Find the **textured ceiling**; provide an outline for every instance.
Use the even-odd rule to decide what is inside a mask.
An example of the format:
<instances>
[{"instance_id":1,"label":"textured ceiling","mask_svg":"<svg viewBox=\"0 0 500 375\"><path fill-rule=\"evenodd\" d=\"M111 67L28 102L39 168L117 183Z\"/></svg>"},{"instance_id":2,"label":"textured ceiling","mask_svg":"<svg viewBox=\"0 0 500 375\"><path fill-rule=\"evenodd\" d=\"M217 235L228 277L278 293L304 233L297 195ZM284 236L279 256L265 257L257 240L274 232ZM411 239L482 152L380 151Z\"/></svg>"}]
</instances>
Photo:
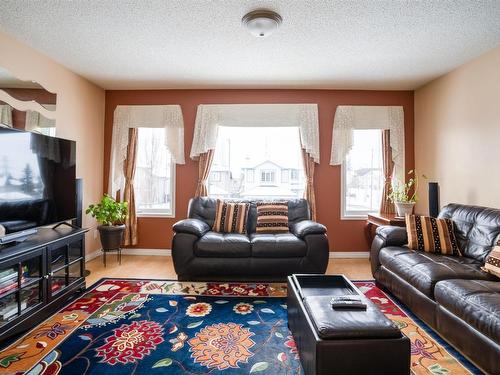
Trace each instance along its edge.
<instances>
[{"instance_id":1,"label":"textured ceiling","mask_svg":"<svg viewBox=\"0 0 500 375\"><path fill-rule=\"evenodd\" d=\"M55 1L1 0L0 5L0 30L12 35L104 88L113 89L144 88L241 88L251 87L272 88L352 88L375 89L413 89L500 44L500 1L463 0L451 1L312 1L160 0L121 1L117 0ZM246 12L262 7L273 9L283 16L283 24L276 33L265 39L254 38L241 25L241 18Z\"/></svg>"}]
</instances>

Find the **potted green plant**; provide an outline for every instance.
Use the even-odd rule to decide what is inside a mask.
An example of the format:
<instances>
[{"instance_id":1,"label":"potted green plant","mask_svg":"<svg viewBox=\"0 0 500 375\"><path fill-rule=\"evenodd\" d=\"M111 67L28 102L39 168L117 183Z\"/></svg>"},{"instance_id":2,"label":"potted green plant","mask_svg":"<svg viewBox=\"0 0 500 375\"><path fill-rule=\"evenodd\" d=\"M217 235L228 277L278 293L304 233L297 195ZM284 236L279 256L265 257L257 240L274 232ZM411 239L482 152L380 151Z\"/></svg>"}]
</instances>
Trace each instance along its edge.
<instances>
[{"instance_id":1,"label":"potted green plant","mask_svg":"<svg viewBox=\"0 0 500 375\"><path fill-rule=\"evenodd\" d=\"M125 229L125 222L128 212L128 202L118 202L107 194L105 194L99 203L90 205L85 212L96 219L99 224L98 229L100 234L100 238L103 250L115 250L120 248L122 242Z\"/></svg>"},{"instance_id":2,"label":"potted green plant","mask_svg":"<svg viewBox=\"0 0 500 375\"><path fill-rule=\"evenodd\" d=\"M407 214L412 214L415 204L418 200L417 192L418 188L418 177L413 169L408 172L408 176L411 176L406 183L403 183L398 181L392 186L388 195L388 199L393 203L394 203L397 211L397 216L403 217Z\"/></svg>"}]
</instances>

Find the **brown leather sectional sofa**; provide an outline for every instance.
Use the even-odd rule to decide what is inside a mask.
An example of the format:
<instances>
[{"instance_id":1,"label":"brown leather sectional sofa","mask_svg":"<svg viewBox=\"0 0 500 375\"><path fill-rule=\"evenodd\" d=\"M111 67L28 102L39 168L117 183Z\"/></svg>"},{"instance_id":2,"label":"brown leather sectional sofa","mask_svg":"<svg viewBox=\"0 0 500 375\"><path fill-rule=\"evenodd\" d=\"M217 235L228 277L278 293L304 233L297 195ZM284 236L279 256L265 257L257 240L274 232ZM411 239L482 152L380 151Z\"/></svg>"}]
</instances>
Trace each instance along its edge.
<instances>
[{"instance_id":1,"label":"brown leather sectional sofa","mask_svg":"<svg viewBox=\"0 0 500 375\"><path fill-rule=\"evenodd\" d=\"M378 284L397 297L419 317L433 328L446 340L484 371L491 374L500 374L500 279L481 270L486 257L500 237L500 210L482 207L451 204L443 208L439 217L453 219L455 226L455 232L462 256L447 256L427 253L411 250L406 247L407 242L406 229L386 226L378 228L371 250L371 262L372 272Z\"/></svg>"}]
</instances>

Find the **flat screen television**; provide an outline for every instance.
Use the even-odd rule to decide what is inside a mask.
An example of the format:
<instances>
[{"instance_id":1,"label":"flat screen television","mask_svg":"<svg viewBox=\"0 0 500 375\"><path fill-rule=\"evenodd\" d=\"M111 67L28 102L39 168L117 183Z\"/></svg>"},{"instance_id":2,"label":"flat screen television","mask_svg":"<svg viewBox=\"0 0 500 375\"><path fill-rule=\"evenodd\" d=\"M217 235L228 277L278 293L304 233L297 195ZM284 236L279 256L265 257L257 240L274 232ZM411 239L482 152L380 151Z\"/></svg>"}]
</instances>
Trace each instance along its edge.
<instances>
[{"instance_id":1,"label":"flat screen television","mask_svg":"<svg viewBox=\"0 0 500 375\"><path fill-rule=\"evenodd\" d=\"M0 235L8 235L70 220L76 218L76 165L75 161L76 143L72 141L9 128L0 127Z\"/></svg>"}]
</instances>

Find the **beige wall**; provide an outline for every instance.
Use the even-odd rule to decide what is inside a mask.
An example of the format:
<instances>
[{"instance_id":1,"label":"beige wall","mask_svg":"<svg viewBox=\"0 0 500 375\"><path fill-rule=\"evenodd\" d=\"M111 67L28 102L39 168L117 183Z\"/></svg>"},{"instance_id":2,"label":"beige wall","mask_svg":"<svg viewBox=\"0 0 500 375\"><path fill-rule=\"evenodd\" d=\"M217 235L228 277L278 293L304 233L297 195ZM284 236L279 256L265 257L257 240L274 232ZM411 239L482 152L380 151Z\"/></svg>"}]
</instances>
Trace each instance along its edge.
<instances>
[{"instance_id":1,"label":"beige wall","mask_svg":"<svg viewBox=\"0 0 500 375\"><path fill-rule=\"evenodd\" d=\"M77 141L77 176L84 179L84 207L101 198L103 183L104 121L105 91L102 89L24 44L0 32L0 66L8 70L20 79L37 81L48 90L57 94L56 127L57 136ZM86 238L87 252L95 251L99 246L92 229ZM84 227L95 227L95 221L84 215Z\"/></svg>"},{"instance_id":2,"label":"beige wall","mask_svg":"<svg viewBox=\"0 0 500 375\"><path fill-rule=\"evenodd\" d=\"M415 91L415 145L416 169L431 179L440 182L441 206L451 202L480 205L500 208L500 123L500 46L486 54L435 80ZM427 212L427 190L426 183L422 183L420 189L421 202L417 206L417 212Z\"/></svg>"}]
</instances>

